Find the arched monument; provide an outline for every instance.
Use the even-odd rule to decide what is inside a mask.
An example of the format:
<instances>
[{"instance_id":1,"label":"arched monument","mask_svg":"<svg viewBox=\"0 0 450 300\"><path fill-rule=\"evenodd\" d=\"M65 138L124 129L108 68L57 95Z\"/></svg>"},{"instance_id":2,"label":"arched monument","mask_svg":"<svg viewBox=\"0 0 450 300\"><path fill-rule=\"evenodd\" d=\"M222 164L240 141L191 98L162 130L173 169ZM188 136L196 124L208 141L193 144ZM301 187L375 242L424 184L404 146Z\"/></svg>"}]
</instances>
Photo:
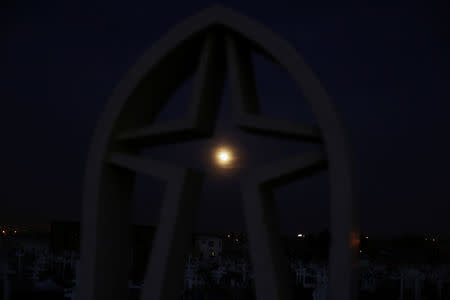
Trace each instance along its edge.
<instances>
[{"instance_id":1,"label":"arched monument","mask_svg":"<svg viewBox=\"0 0 450 300\"><path fill-rule=\"evenodd\" d=\"M140 148L210 137L214 131L218 104L225 76L229 78L235 125L241 129L255 134L270 135L323 144L323 151L305 153L248 171L242 183L243 203L249 242L249 252L254 271L257 299L293 299L286 279L287 263L282 260L271 193L272 187L306 176L320 169L328 168L331 188L330 211L331 246L329 260L329 283L330 299L355 299L358 265L359 230L349 147L345 133L334 106L319 81L292 46L268 29L244 16L222 6L213 6L178 24L150 48L127 73L113 92L96 128L89 154L84 185L80 282L79 299L88 300L100 299L119 300L127 299L130 241L129 230L132 192L136 171L167 181L166 190L141 299L176 300L183 284L185 257L192 232L194 210L203 175L193 170L156 161L140 155ZM279 65L293 78L308 102L317 121L317 128L281 120L268 119L258 113L258 102L250 54L253 50ZM192 100L184 118L162 123L154 122L156 116L172 93L192 74L194 78Z\"/></svg>"}]
</instances>

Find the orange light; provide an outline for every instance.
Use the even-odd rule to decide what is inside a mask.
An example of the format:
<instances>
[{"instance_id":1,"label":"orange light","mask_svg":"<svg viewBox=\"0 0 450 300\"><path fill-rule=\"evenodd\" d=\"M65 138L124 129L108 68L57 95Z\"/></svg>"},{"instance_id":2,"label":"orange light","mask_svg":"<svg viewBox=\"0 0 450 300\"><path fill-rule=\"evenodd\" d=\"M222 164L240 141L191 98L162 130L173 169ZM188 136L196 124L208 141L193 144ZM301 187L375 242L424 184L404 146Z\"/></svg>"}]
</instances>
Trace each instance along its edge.
<instances>
[{"instance_id":1,"label":"orange light","mask_svg":"<svg viewBox=\"0 0 450 300\"><path fill-rule=\"evenodd\" d=\"M350 238L350 243L352 247L356 247L359 246L360 242L360 240L359 236L357 232L352 232Z\"/></svg>"},{"instance_id":2,"label":"orange light","mask_svg":"<svg viewBox=\"0 0 450 300\"><path fill-rule=\"evenodd\" d=\"M2 232L5 236L6 232L4 229Z\"/></svg>"}]
</instances>

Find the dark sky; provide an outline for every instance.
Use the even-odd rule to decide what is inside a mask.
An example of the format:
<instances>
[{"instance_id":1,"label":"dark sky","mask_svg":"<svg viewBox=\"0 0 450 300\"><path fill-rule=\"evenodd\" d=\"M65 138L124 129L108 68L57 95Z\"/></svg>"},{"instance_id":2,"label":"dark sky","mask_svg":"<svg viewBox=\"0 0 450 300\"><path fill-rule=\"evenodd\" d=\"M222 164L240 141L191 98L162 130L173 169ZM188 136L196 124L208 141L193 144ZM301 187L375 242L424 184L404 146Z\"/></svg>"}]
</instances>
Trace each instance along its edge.
<instances>
[{"instance_id":1,"label":"dark sky","mask_svg":"<svg viewBox=\"0 0 450 300\"><path fill-rule=\"evenodd\" d=\"M450 10L446 1L415 3L410 1L394 6L378 1L374 7L366 7L362 4L338 7L299 1L278 5L246 1L230 1L221 3L252 18L270 28L293 45L319 77L336 105L349 132L359 173L362 231L383 234L417 232L450 232L450 167L448 131L450 127L450 33L449 28ZM210 5L210 1L151 1L138 3L129 1L113 4L109 1L76 1L72 6L65 1L5 1L1 8L1 100L0 121L2 131L1 156L2 181L0 218L4 220L25 220L76 219L80 217L81 191L85 160L96 121L112 90L129 67L158 39L174 25L197 11ZM220 143L232 145L239 153L240 169L314 147L308 145L238 134L228 121L229 105L225 88L218 131L212 140L146 151L153 157L211 171L206 159L214 147ZM328 222L328 179L326 172L305 181L292 184L275 191L284 231L316 231L325 228ZM237 171L224 175L215 171L209 172L199 210L198 230L243 229ZM263 113L270 116L308 122L314 122L302 97L286 74L261 58L254 57ZM152 223L162 189L156 182L150 183L144 176L137 179L135 217L137 222ZM188 96L189 81L168 105L159 119L181 115ZM154 204L146 204L151 198Z\"/></svg>"}]
</instances>

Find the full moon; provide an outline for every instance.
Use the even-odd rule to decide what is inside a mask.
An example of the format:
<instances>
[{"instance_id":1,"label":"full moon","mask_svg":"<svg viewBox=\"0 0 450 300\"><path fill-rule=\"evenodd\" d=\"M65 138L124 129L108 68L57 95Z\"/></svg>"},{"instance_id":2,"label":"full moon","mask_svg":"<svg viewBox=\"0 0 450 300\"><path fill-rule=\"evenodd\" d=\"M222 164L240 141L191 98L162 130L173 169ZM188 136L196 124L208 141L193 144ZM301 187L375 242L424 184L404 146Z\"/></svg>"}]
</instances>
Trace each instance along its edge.
<instances>
[{"instance_id":1,"label":"full moon","mask_svg":"<svg viewBox=\"0 0 450 300\"><path fill-rule=\"evenodd\" d=\"M216 151L216 161L219 165L224 166L226 166L230 164L233 158L232 156L232 152L228 149L221 148Z\"/></svg>"}]
</instances>

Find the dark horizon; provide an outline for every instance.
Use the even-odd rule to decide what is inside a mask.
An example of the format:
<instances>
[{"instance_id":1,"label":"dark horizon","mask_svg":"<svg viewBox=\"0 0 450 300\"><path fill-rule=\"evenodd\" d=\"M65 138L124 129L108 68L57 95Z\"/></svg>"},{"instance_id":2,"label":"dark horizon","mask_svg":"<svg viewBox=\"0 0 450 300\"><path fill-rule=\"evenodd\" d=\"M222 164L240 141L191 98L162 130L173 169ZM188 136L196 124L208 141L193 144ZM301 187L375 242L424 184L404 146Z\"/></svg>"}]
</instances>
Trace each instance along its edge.
<instances>
[{"instance_id":1,"label":"dark horizon","mask_svg":"<svg viewBox=\"0 0 450 300\"><path fill-rule=\"evenodd\" d=\"M27 228L27 233L33 232L36 233L50 233L52 223L80 223L80 220L74 219L66 220L68 219L54 219L49 221L44 220L32 222L4 222L0 224L0 227L5 226L17 226ZM413 232L399 233L384 233L360 232L361 236L369 236L371 240L374 239L389 239L406 238L410 237L415 238L430 238L434 237L445 240L450 239L450 234L439 232L431 232L417 233ZM286 232L281 232L281 237L290 238L295 238L298 233L317 236L317 235L325 232L329 232L329 228L324 228L314 231L302 231L300 228L298 231ZM246 233L245 229L239 230L231 230L214 230L208 231L198 230L194 231L194 235L209 234ZM157 228L156 224L150 224L134 223L129 226L139 226ZM19 231L18 235L25 232Z\"/></svg>"}]
</instances>

